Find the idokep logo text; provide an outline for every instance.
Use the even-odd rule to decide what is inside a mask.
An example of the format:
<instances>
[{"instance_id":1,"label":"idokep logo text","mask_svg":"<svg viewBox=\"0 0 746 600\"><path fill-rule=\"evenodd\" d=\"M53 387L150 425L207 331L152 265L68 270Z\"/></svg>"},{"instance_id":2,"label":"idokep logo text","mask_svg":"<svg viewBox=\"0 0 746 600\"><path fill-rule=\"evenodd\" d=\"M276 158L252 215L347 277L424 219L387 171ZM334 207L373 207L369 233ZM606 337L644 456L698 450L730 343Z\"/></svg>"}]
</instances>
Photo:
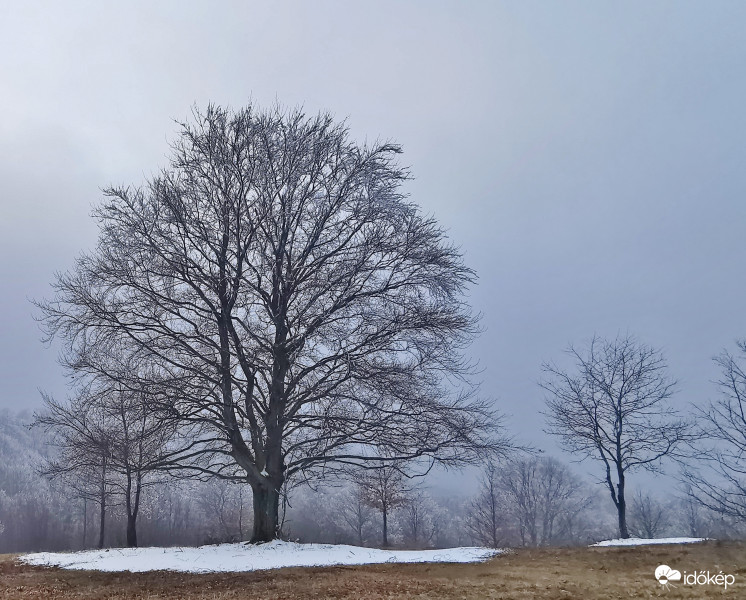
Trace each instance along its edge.
<instances>
[{"instance_id":1,"label":"idokep logo text","mask_svg":"<svg viewBox=\"0 0 746 600\"><path fill-rule=\"evenodd\" d=\"M667 565L663 564L658 566L655 570L655 577L661 585L668 587L673 582L677 582L681 581L684 585L714 585L723 587L726 590L735 583L735 576L731 574L727 574L722 571L713 573L709 571L696 571L690 572L684 571L683 574Z\"/></svg>"}]
</instances>

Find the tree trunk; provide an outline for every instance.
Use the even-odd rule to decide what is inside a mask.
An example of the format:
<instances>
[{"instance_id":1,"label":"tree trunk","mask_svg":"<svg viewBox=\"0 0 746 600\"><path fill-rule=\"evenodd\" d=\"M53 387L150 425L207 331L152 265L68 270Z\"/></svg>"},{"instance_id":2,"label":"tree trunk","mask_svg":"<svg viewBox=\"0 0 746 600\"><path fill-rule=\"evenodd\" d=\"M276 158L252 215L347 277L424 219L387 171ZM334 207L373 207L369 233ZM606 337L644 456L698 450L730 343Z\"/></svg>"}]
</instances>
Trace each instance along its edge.
<instances>
[{"instance_id":1,"label":"tree trunk","mask_svg":"<svg viewBox=\"0 0 746 600\"><path fill-rule=\"evenodd\" d=\"M497 505L496 496L494 491L494 487L490 483L490 518L492 545L493 549L498 547L498 522Z\"/></svg>"},{"instance_id":2,"label":"tree trunk","mask_svg":"<svg viewBox=\"0 0 746 600\"><path fill-rule=\"evenodd\" d=\"M104 545L105 527L106 501L106 476L107 462L105 456L104 458L102 468L99 503L100 501L100 515L99 532L98 549L102 549Z\"/></svg>"},{"instance_id":3,"label":"tree trunk","mask_svg":"<svg viewBox=\"0 0 746 600\"><path fill-rule=\"evenodd\" d=\"M244 507L243 500L243 488L239 488L239 518L238 522L239 532L239 541L243 542L243 505Z\"/></svg>"},{"instance_id":4,"label":"tree trunk","mask_svg":"<svg viewBox=\"0 0 746 600\"><path fill-rule=\"evenodd\" d=\"M105 525L106 502L105 498L105 494L102 493L100 500L100 513L99 532L98 549L102 549L104 547Z\"/></svg>"},{"instance_id":5,"label":"tree trunk","mask_svg":"<svg viewBox=\"0 0 746 600\"><path fill-rule=\"evenodd\" d=\"M389 547L388 534L388 511L386 506L384 505L382 512L383 516L383 547Z\"/></svg>"},{"instance_id":6,"label":"tree trunk","mask_svg":"<svg viewBox=\"0 0 746 600\"><path fill-rule=\"evenodd\" d=\"M627 526L626 517L626 506L622 497L618 507L618 516L619 532L620 538L624 539L628 539L630 537Z\"/></svg>"},{"instance_id":7,"label":"tree trunk","mask_svg":"<svg viewBox=\"0 0 746 600\"><path fill-rule=\"evenodd\" d=\"M253 491L254 527L251 542L258 543L272 541L278 537L279 529L279 493L274 489L256 486Z\"/></svg>"},{"instance_id":8,"label":"tree trunk","mask_svg":"<svg viewBox=\"0 0 746 600\"><path fill-rule=\"evenodd\" d=\"M83 501L83 538L82 549L86 549L87 539L87 500L84 496Z\"/></svg>"},{"instance_id":9,"label":"tree trunk","mask_svg":"<svg viewBox=\"0 0 746 600\"><path fill-rule=\"evenodd\" d=\"M127 516L127 527L126 531L127 547L134 548L138 546L137 540L136 525L136 515L131 514Z\"/></svg>"},{"instance_id":10,"label":"tree trunk","mask_svg":"<svg viewBox=\"0 0 746 600\"><path fill-rule=\"evenodd\" d=\"M627 539L630 537L627 526L626 517L625 483L624 479L624 475L620 473L620 478L617 487L617 506L618 512L619 534L622 539Z\"/></svg>"},{"instance_id":11,"label":"tree trunk","mask_svg":"<svg viewBox=\"0 0 746 600\"><path fill-rule=\"evenodd\" d=\"M134 499L132 496L132 477L129 471L127 475L126 506L127 520L126 533L127 547L132 548L138 547L137 539L136 526L137 517L139 512L139 506L141 490L141 482L142 474L138 471L135 477L135 482Z\"/></svg>"}]
</instances>

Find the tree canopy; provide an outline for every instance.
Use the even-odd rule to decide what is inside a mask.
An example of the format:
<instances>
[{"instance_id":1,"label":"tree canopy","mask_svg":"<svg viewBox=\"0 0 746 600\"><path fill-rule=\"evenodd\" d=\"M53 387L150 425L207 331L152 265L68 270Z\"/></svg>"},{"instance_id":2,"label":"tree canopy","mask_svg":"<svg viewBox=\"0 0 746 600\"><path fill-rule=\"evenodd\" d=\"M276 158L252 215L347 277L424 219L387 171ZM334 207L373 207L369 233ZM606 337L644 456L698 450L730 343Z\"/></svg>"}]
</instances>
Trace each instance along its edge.
<instances>
[{"instance_id":1,"label":"tree canopy","mask_svg":"<svg viewBox=\"0 0 746 600\"><path fill-rule=\"evenodd\" d=\"M268 540L278 535L278 499L283 484L294 475L308 477L339 466L367 465L384 455L396 460L419 458L450 465L472 462L505 446L494 410L466 384L470 366L462 353L476 332L476 321L463 296L476 277L434 219L425 217L400 189L409 174L395 161L401 150L395 143L356 144L345 127L327 114L308 117L300 110L258 110L251 106L235 111L210 106L185 123L172 147L171 165L141 187L111 187L95 213L101 229L98 246L57 278L55 297L41 304L48 334L63 339L71 355L122 343L159 374L160 398L200 444L200 460L181 461L177 466L247 481L254 493L254 540ZM82 373L96 372L95 366L81 364Z\"/></svg>"}]
</instances>

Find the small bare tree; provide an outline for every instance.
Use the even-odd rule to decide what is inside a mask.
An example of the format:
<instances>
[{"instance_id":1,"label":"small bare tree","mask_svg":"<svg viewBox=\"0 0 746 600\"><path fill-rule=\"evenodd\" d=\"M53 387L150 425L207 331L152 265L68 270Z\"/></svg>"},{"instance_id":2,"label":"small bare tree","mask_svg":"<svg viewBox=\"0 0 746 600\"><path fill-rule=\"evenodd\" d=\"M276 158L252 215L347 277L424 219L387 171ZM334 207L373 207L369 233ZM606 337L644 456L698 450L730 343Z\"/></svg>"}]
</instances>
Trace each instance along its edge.
<instances>
[{"instance_id":1,"label":"small bare tree","mask_svg":"<svg viewBox=\"0 0 746 600\"><path fill-rule=\"evenodd\" d=\"M137 522L143 489L155 483L154 474L171 463L190 443L173 445L176 436L176 422L171 414L161 407L169 404L153 399L159 382L153 374L138 368L120 346L107 344L104 352L95 353L92 348L78 355L78 364L85 360L89 367L79 379L75 396L65 404L44 395L45 410L36 415L35 423L53 434L53 441L60 451L60 455L47 463L46 473L52 477L65 475L70 483L80 482L76 489L89 497L87 480L95 473L100 486L98 501L101 510L99 547L103 544L106 498L113 494L122 499L127 518L126 538L128 547L137 547ZM70 369L80 375L81 368Z\"/></svg>"},{"instance_id":2,"label":"small bare tree","mask_svg":"<svg viewBox=\"0 0 746 600\"><path fill-rule=\"evenodd\" d=\"M582 481L566 466L555 459L546 457L530 457L513 460L500 469L499 484L505 496L505 510L511 515L518 525L521 545L526 546L548 545L566 537L568 524L572 523L575 517L591 504L591 496L587 494Z\"/></svg>"},{"instance_id":3,"label":"small bare tree","mask_svg":"<svg viewBox=\"0 0 746 600\"><path fill-rule=\"evenodd\" d=\"M706 507L699 501L691 488L687 486L684 489L684 495L678 501L676 505L677 524L681 528L685 530L690 537L710 537L712 532L712 515L717 514Z\"/></svg>"},{"instance_id":4,"label":"small bare tree","mask_svg":"<svg viewBox=\"0 0 746 600\"><path fill-rule=\"evenodd\" d=\"M650 494L639 491L633 496L630 514L632 525L632 529L637 536L645 538L652 539L659 537L662 533L671 523L670 516L670 507L661 502Z\"/></svg>"},{"instance_id":5,"label":"small bare tree","mask_svg":"<svg viewBox=\"0 0 746 600\"><path fill-rule=\"evenodd\" d=\"M627 475L637 469L658 470L663 458L676 454L680 444L688 439L689 424L678 417L668 402L674 390L675 382L667 375L667 365L660 351L640 343L631 336L608 340L595 337L583 351L570 346L568 353L575 361L575 368L569 371L552 364L545 364L543 368L546 378L539 384L547 393L545 414L548 420L548 433L558 436L563 446L570 452L600 462L605 472L604 481L607 486L618 515L619 536L629 538L625 489Z\"/></svg>"},{"instance_id":6,"label":"small bare tree","mask_svg":"<svg viewBox=\"0 0 746 600\"><path fill-rule=\"evenodd\" d=\"M420 489L413 489L408 498L399 511L398 519L405 543L413 547L423 547L431 545L437 531L434 521L437 517L437 508L431 497L424 491Z\"/></svg>"},{"instance_id":7,"label":"small bare tree","mask_svg":"<svg viewBox=\"0 0 746 600\"><path fill-rule=\"evenodd\" d=\"M384 462L376 468L368 469L359 473L357 481L364 502L369 506L381 512L382 518L382 547L389 547L389 520L392 510L405 504L411 490L406 481L406 476L402 465Z\"/></svg>"},{"instance_id":8,"label":"small bare tree","mask_svg":"<svg viewBox=\"0 0 746 600\"><path fill-rule=\"evenodd\" d=\"M243 541L245 536L244 526L247 517L250 517L250 506L247 506L245 491L242 486L230 481L221 479L215 479L207 482L203 482L198 489L197 500L200 507L213 526L217 526L218 530L212 529L209 534L210 541L229 542Z\"/></svg>"},{"instance_id":9,"label":"small bare tree","mask_svg":"<svg viewBox=\"0 0 746 600\"><path fill-rule=\"evenodd\" d=\"M499 485L499 471L497 465L491 460L482 471L479 491L468 507L468 515L466 521L466 525L472 536L479 543L494 548L498 548L503 544L506 537L506 503L504 494Z\"/></svg>"},{"instance_id":10,"label":"small bare tree","mask_svg":"<svg viewBox=\"0 0 746 600\"><path fill-rule=\"evenodd\" d=\"M372 509L366 501L365 494L360 486L355 486L345 492L342 505L339 507L340 515L345 524L354 532L356 543L363 546L368 535L373 519Z\"/></svg>"},{"instance_id":11,"label":"small bare tree","mask_svg":"<svg viewBox=\"0 0 746 600\"><path fill-rule=\"evenodd\" d=\"M92 411L83 397L74 397L65 406L45 394L44 401L46 406L45 411L37 415L34 424L44 427L51 435L50 443L59 451L54 457L47 460L41 473L51 479L61 479L70 488L87 501L94 501L99 506L99 531L97 547L103 549L105 538L107 509L114 494L114 474L111 463L115 434L105 416L99 411Z\"/></svg>"}]
</instances>

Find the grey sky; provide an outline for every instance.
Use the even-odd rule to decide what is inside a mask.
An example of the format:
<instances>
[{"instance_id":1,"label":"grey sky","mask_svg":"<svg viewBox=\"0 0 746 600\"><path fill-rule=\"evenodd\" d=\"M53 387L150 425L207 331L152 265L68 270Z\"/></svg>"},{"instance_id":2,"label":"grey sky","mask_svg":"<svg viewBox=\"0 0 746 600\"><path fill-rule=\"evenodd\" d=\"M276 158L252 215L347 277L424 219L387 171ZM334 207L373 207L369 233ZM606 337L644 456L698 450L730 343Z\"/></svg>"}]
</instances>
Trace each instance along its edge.
<instances>
[{"instance_id":1,"label":"grey sky","mask_svg":"<svg viewBox=\"0 0 746 600\"><path fill-rule=\"evenodd\" d=\"M713 394L711 356L746 332L744 263L746 99L746 4L731 2L408 2L305 2L287 3L219 2L1 2L0 10L0 302L0 406L22 409L39 405L38 387L64 395L64 383L52 350L42 347L27 298L47 295L54 271L69 268L76 254L94 244L96 228L88 213L105 185L136 184L165 164L175 119L186 118L193 103L246 104L304 104L310 113L324 108L347 120L355 138L398 140L416 179L407 186L414 200L440 220L481 278L471 297L486 330L472 350L484 368L484 388L512 418L510 426L527 441L551 450L553 446L540 431L542 396L536 385L542 361L558 357L568 342L628 331L665 350L673 373L681 380L678 402L698 401Z\"/></svg>"}]
</instances>

